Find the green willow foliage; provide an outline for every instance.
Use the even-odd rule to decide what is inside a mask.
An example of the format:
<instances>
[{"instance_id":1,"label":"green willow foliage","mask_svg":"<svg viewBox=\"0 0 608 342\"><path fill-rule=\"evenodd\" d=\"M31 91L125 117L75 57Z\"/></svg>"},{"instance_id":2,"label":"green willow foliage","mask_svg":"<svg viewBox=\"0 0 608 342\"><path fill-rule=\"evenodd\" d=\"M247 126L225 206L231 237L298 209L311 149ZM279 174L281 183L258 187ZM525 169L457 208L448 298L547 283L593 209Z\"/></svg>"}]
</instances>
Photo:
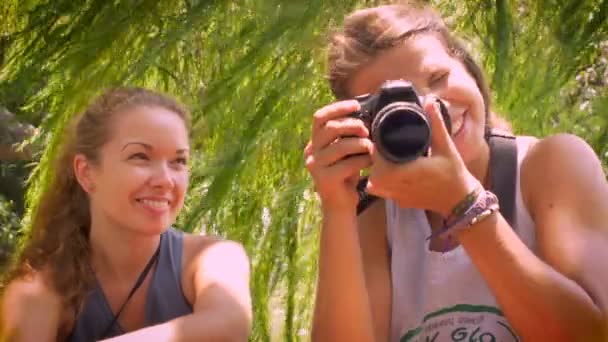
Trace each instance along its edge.
<instances>
[{"instance_id":1,"label":"green willow foliage","mask_svg":"<svg viewBox=\"0 0 608 342\"><path fill-rule=\"evenodd\" d=\"M324 77L324 44L328 34L351 9L377 3L373 1L339 0L243 0L239 1L115 0L4 0L0 5L0 51L0 104L41 129L32 143L42 150L28 186L29 214L36 209L36 200L52 176L48 167L62 138L60 132L70 117L82 110L90 98L109 86L127 84L143 86L174 94L193 109L193 147L199 152L194 156L189 197L177 226L184 230L224 236L244 243L253 262L251 283L255 318L252 340L308 340L313 302L318 248L318 209L303 162L302 150L308 138L313 110L333 100ZM516 131L540 136L559 131L575 132L587 139L601 156L607 153L608 125L605 113L608 99L605 87L597 88L588 106L581 107L580 87L575 76L601 62L600 42L606 39L608 1L508 0L434 1L457 31L470 39L494 89L495 108L513 121ZM23 224L27 233L27 216Z\"/></svg>"}]
</instances>

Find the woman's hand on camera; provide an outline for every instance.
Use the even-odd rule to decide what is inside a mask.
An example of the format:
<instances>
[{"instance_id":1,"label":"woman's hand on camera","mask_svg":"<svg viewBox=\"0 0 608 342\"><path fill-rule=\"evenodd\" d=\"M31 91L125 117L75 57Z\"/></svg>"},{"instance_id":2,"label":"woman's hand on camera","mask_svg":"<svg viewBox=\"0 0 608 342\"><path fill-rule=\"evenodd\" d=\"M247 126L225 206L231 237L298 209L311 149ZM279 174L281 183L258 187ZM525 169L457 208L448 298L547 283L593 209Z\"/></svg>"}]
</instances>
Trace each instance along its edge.
<instances>
[{"instance_id":1,"label":"woman's hand on camera","mask_svg":"<svg viewBox=\"0 0 608 342\"><path fill-rule=\"evenodd\" d=\"M399 164L392 163L383 158L373 147L371 151L372 164L369 177L367 189L369 193L396 201L399 206L429 210L440 214L444 217L448 216L454 206L476 187L479 186L479 182L467 169L445 126L435 97L428 97L423 107L430 117L432 134L431 141L431 152L429 157L422 157L410 162Z\"/></svg>"},{"instance_id":2,"label":"woman's hand on camera","mask_svg":"<svg viewBox=\"0 0 608 342\"><path fill-rule=\"evenodd\" d=\"M324 210L355 211L358 199L356 189L356 185L359 178L360 170L366 168L371 164L370 151L373 145L368 138L368 131L362 121L347 115L361 108L356 100L349 100L332 103L318 110L314 115L311 139L305 149L304 154L307 168L311 174L315 185L315 190L319 195Z\"/></svg>"}]
</instances>

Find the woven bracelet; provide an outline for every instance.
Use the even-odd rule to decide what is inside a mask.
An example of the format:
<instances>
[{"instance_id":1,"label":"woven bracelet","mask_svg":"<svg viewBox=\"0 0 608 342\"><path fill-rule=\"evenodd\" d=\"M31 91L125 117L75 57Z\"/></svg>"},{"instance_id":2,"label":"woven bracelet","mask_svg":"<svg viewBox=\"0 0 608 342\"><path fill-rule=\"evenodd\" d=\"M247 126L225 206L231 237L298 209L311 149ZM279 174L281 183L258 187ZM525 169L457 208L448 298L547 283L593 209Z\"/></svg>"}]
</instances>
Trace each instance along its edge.
<instances>
[{"instance_id":1,"label":"woven bracelet","mask_svg":"<svg viewBox=\"0 0 608 342\"><path fill-rule=\"evenodd\" d=\"M448 216L443 222L449 222L465 214L467 210L469 210L475 203L478 199L483 190L481 187L477 187L465 196L465 198L455 205L451 212Z\"/></svg>"},{"instance_id":2,"label":"woven bracelet","mask_svg":"<svg viewBox=\"0 0 608 342\"><path fill-rule=\"evenodd\" d=\"M443 227L431 234L428 239L438 236L442 238L451 237L457 232L467 228L483 220L495 212L499 210L498 198L491 192L486 190L479 193L473 204L463 213L460 216L451 218L445 221Z\"/></svg>"}]
</instances>

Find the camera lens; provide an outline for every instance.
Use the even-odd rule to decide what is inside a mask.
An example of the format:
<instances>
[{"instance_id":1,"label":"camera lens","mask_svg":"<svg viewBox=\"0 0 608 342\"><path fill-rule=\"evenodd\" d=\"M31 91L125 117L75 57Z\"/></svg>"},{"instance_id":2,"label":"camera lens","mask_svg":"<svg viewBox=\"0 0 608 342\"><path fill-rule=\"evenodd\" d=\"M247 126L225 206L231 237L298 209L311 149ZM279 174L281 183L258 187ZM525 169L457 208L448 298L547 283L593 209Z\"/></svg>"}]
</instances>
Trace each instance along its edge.
<instances>
[{"instance_id":1,"label":"camera lens","mask_svg":"<svg viewBox=\"0 0 608 342\"><path fill-rule=\"evenodd\" d=\"M382 109L376 116L372 125L373 139L380 153L389 160L398 163L403 163L416 158L425 154L428 149L430 138L430 127L426 117L419 106L412 103L404 102L394 102Z\"/></svg>"}]
</instances>

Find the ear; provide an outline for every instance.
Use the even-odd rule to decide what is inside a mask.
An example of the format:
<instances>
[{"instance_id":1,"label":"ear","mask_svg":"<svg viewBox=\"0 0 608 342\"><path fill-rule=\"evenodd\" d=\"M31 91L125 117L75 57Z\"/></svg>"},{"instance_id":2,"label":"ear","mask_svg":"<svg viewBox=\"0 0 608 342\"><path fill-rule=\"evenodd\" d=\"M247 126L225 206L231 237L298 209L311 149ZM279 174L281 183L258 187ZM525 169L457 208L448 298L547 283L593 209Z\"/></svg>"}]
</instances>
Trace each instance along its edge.
<instances>
[{"instance_id":1,"label":"ear","mask_svg":"<svg viewBox=\"0 0 608 342\"><path fill-rule=\"evenodd\" d=\"M73 160L73 169L76 179L85 192L92 194L95 190L95 184L93 171L93 167L90 161L82 154L77 154Z\"/></svg>"}]
</instances>

